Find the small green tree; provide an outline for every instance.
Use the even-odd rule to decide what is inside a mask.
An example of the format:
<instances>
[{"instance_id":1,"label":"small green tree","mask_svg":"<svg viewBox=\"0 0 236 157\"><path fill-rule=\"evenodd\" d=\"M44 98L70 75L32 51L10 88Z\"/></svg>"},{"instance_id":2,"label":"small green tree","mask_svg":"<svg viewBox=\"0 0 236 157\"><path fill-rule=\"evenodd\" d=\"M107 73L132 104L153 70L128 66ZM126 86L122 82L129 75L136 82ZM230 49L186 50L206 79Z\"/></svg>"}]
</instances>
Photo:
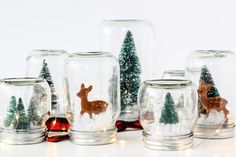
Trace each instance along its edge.
<instances>
[{"instance_id":1,"label":"small green tree","mask_svg":"<svg viewBox=\"0 0 236 157\"><path fill-rule=\"evenodd\" d=\"M178 115L175 108L173 99L170 93L168 92L166 95L164 105L161 112L161 116L159 120L160 123L169 124L175 124L179 122L179 120Z\"/></svg>"},{"instance_id":2,"label":"small green tree","mask_svg":"<svg viewBox=\"0 0 236 157\"><path fill-rule=\"evenodd\" d=\"M9 106L7 111L7 115L4 121L4 126L7 127L9 127L12 123L14 129L15 127L16 129L17 124L17 120L16 116L17 112L17 106L16 97L14 96L12 96L10 100Z\"/></svg>"},{"instance_id":3,"label":"small green tree","mask_svg":"<svg viewBox=\"0 0 236 157\"><path fill-rule=\"evenodd\" d=\"M120 69L120 82L121 106L121 110L125 109L127 105L128 106L131 106L136 103L137 103L137 97L138 91L140 84L141 67L140 64L139 59L136 53L136 49L132 33L128 31L125 37L120 53L119 57Z\"/></svg>"},{"instance_id":4,"label":"small green tree","mask_svg":"<svg viewBox=\"0 0 236 157\"><path fill-rule=\"evenodd\" d=\"M22 99L23 98L19 98L17 106L17 124L16 128L17 130L22 129L26 129L28 128L28 124L25 110L24 105Z\"/></svg>"},{"instance_id":5,"label":"small green tree","mask_svg":"<svg viewBox=\"0 0 236 157\"><path fill-rule=\"evenodd\" d=\"M45 59L44 58L42 67L39 77L45 79L49 85L50 87L51 93L51 97L52 109L54 109L52 110L57 109L58 99L57 94L56 96L55 88L51 75L49 70L48 65Z\"/></svg>"},{"instance_id":6,"label":"small green tree","mask_svg":"<svg viewBox=\"0 0 236 157\"><path fill-rule=\"evenodd\" d=\"M201 70L200 81L204 81L204 83L209 84L213 85L212 86L212 87L209 91L208 90L207 97L211 98L209 97L215 97L220 96L220 95L217 88L216 89L215 84L212 77L211 72L210 74L209 70L206 65L204 65ZM206 110L204 110L202 105L200 101L198 101L198 106L200 111L202 111L199 113L206 114Z\"/></svg>"},{"instance_id":7,"label":"small green tree","mask_svg":"<svg viewBox=\"0 0 236 157\"><path fill-rule=\"evenodd\" d=\"M201 70L200 82L201 81L203 81L207 84L211 84L212 86L212 87L208 93L207 92L207 97L215 97L220 96L220 95L217 88L216 89L215 84L213 80L212 76L209 71L206 65L204 65Z\"/></svg>"},{"instance_id":8,"label":"small green tree","mask_svg":"<svg viewBox=\"0 0 236 157\"><path fill-rule=\"evenodd\" d=\"M27 120L30 127L31 122L34 126L38 126L41 125L41 119L37 112L37 106L36 108L37 102L37 100L35 100L35 96L33 96L30 101L30 104L27 110Z\"/></svg>"}]
</instances>

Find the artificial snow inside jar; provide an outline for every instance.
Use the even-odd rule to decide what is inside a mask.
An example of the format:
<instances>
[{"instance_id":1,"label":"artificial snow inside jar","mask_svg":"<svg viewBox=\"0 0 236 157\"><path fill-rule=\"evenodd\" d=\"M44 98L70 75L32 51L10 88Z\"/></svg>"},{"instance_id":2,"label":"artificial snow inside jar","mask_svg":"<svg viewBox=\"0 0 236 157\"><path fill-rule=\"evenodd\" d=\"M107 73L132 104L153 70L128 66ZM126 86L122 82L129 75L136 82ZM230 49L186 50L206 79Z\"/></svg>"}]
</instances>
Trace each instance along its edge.
<instances>
[{"instance_id":1,"label":"artificial snow inside jar","mask_svg":"<svg viewBox=\"0 0 236 157\"><path fill-rule=\"evenodd\" d=\"M235 86L236 74L233 72L235 67L236 61L234 53L230 51L210 50L198 50L193 52L187 57L186 62L186 77L194 82L198 89L199 103L198 101L199 111L198 118L197 122L195 126L194 133L196 137L203 138L212 139L229 138L234 136L234 130L235 122L234 122L236 110L236 98L235 96L236 90Z\"/></svg>"},{"instance_id":2,"label":"artificial snow inside jar","mask_svg":"<svg viewBox=\"0 0 236 157\"><path fill-rule=\"evenodd\" d=\"M105 51L111 52L118 58L120 66L120 81L121 109L121 113L119 119L116 124L120 132L128 129L133 129L142 128L139 122L139 111L137 103L137 98L138 90L142 81L156 77L156 71L155 60L155 39L156 41L155 29L151 22L147 20L140 20L133 19L129 20L103 20L102 25L101 32L102 50Z\"/></svg>"},{"instance_id":3,"label":"artificial snow inside jar","mask_svg":"<svg viewBox=\"0 0 236 157\"><path fill-rule=\"evenodd\" d=\"M71 142L82 145L98 145L103 144L112 143L116 141L117 128L115 127L115 123L118 118L120 111L119 77L119 65L115 57L111 54L107 52L86 52L84 53L77 53L71 54L65 63L65 86L67 93L67 98L69 103L67 109L67 113L70 118L71 122L71 127L69 131Z\"/></svg>"},{"instance_id":4,"label":"artificial snow inside jar","mask_svg":"<svg viewBox=\"0 0 236 157\"><path fill-rule=\"evenodd\" d=\"M143 140L146 147L151 149L160 150L181 150L193 147L193 134L192 130L194 125L197 118L197 91L195 87L191 81L185 80L162 79L160 80L148 80L143 83L139 90L139 97L138 101L140 109L140 121L144 129L143 134Z\"/></svg>"},{"instance_id":5,"label":"artificial snow inside jar","mask_svg":"<svg viewBox=\"0 0 236 157\"><path fill-rule=\"evenodd\" d=\"M70 126L70 125L65 116L65 110L67 105L67 101L64 98L65 92L63 84L63 68L64 62L68 56L67 52L63 50L46 50L40 49L42 50L34 50L28 55L27 60L27 64L26 75L30 77L38 77L42 78L46 80L50 87L51 93L51 111L49 120L46 123L48 130L48 134L47 141L58 141L69 138L68 137L68 132L67 132Z\"/></svg>"},{"instance_id":6,"label":"artificial snow inside jar","mask_svg":"<svg viewBox=\"0 0 236 157\"><path fill-rule=\"evenodd\" d=\"M11 144L29 144L38 143L44 141L46 133L46 128L45 123L48 118L51 105L51 96L50 89L47 83L44 79L34 78L10 78L0 80L0 102L1 106L0 115L0 142Z\"/></svg>"}]
</instances>

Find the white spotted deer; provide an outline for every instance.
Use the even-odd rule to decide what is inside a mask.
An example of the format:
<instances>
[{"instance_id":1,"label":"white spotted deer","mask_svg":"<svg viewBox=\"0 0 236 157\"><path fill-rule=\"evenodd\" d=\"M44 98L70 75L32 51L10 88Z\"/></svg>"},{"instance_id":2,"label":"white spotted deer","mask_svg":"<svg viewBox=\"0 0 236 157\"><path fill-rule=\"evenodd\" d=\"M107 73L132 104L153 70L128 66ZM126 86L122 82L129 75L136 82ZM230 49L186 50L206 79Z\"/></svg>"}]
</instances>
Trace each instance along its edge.
<instances>
[{"instance_id":1,"label":"white spotted deer","mask_svg":"<svg viewBox=\"0 0 236 157\"><path fill-rule=\"evenodd\" d=\"M94 114L98 114L102 112L105 112L107 108L108 104L107 102L101 100L89 101L88 100L88 93L92 90L92 86L91 85L87 88L85 88L84 84L81 84L81 88L79 92L78 91L77 96L81 98L81 110L80 115L83 115L84 113L88 113L91 119L92 117L93 112Z\"/></svg>"},{"instance_id":2,"label":"white spotted deer","mask_svg":"<svg viewBox=\"0 0 236 157\"><path fill-rule=\"evenodd\" d=\"M218 112L223 111L225 119L226 118L228 117L226 116L230 113L229 112L226 108L226 106L228 102L226 99L220 97L220 96L209 98L207 96L208 91L212 88L212 85L210 84L205 84L205 82L201 80L198 91L199 99L203 107L201 110L206 110L207 117L209 116L209 112L214 109L218 111ZM200 110L199 114L201 112Z\"/></svg>"}]
</instances>

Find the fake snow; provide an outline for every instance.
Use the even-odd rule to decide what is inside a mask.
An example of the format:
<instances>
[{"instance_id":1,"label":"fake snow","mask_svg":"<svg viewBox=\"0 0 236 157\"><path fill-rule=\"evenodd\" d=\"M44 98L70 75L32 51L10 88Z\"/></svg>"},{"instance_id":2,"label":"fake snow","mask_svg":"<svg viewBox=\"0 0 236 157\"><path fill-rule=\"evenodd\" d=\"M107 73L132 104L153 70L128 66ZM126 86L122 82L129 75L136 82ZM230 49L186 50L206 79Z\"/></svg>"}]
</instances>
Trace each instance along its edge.
<instances>
[{"instance_id":1,"label":"fake snow","mask_svg":"<svg viewBox=\"0 0 236 157\"><path fill-rule=\"evenodd\" d=\"M78 115L74 115L74 121L72 125L72 127L74 130L81 131L97 131L113 129L114 125L113 118L113 114L112 110L108 108L106 111L99 114L92 114L92 120L90 117L88 113L85 113L81 116L78 112Z\"/></svg>"},{"instance_id":2,"label":"fake snow","mask_svg":"<svg viewBox=\"0 0 236 157\"><path fill-rule=\"evenodd\" d=\"M180 135L189 134L191 132L191 128L190 130L189 125L187 121L183 121L181 122L180 122L176 124L166 124L157 122L153 123L151 127L150 128L150 133L154 135L171 136L176 136Z\"/></svg>"},{"instance_id":3,"label":"fake snow","mask_svg":"<svg viewBox=\"0 0 236 157\"><path fill-rule=\"evenodd\" d=\"M222 125L225 121L224 113L223 112L219 112L215 110L211 110L208 117L204 114L200 114L200 116L197 121L197 124L206 125Z\"/></svg>"}]
</instances>

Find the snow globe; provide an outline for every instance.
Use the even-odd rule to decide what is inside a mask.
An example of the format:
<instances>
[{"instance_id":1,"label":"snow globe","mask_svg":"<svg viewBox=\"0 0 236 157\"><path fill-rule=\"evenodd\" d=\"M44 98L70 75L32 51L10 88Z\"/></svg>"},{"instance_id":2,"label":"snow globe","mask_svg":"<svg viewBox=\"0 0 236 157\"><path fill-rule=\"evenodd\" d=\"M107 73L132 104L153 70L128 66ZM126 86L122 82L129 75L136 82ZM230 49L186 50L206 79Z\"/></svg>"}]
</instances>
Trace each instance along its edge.
<instances>
[{"instance_id":1,"label":"snow globe","mask_svg":"<svg viewBox=\"0 0 236 157\"><path fill-rule=\"evenodd\" d=\"M236 59L234 53L230 51L222 50L198 50L193 52L187 57L186 62L186 77L194 82L198 89L199 103L198 101L199 110L198 119L195 126L194 132L195 136L200 138L215 139L229 138L234 136L235 118L236 108L235 106L236 102L236 98L235 96L236 90L234 86L236 78L236 74L233 72L235 67Z\"/></svg>"},{"instance_id":2,"label":"snow globe","mask_svg":"<svg viewBox=\"0 0 236 157\"><path fill-rule=\"evenodd\" d=\"M71 123L71 127L69 131L71 141L76 144L85 145L98 145L112 143L116 141L117 128L115 127L115 123L119 116L120 112L120 95L119 91L120 87L119 80L119 65L116 58L110 53L106 52L83 52L71 54L65 63L65 89L67 92L66 96L69 103L67 109L67 116Z\"/></svg>"},{"instance_id":3,"label":"snow globe","mask_svg":"<svg viewBox=\"0 0 236 157\"><path fill-rule=\"evenodd\" d=\"M47 50L42 49L38 50L34 50L28 55L27 60L27 64L26 75L29 77L38 77L42 78L46 80L50 87L51 93L51 104L52 102L51 109L50 117L48 120L46 124L48 128L49 133L48 134L47 140L50 141L57 141L61 139L68 138L68 130L70 125L69 124L65 116L65 106L67 106L67 102L63 99L65 94L63 83L63 68L64 62L68 56L67 52L63 50Z\"/></svg>"},{"instance_id":4,"label":"snow globe","mask_svg":"<svg viewBox=\"0 0 236 157\"><path fill-rule=\"evenodd\" d=\"M192 131L197 118L197 101L198 103L197 91L195 87L192 82L188 80L161 79L159 80L148 80L143 82L139 90L138 101L140 109L140 122L144 129L143 134L143 139L145 146L150 149L159 150L183 150L192 147L193 143L193 133Z\"/></svg>"},{"instance_id":5,"label":"snow globe","mask_svg":"<svg viewBox=\"0 0 236 157\"><path fill-rule=\"evenodd\" d=\"M155 62L155 37L155 29L149 20L140 20L133 19L129 20L103 20L101 28L101 47L103 51L111 52L119 59L120 69L120 76L121 113L119 119L116 124L119 131L123 131L127 129L135 129L142 128L139 122L139 111L137 103L137 98L138 90L140 86L141 82L147 79L151 79L156 76Z\"/></svg>"},{"instance_id":6,"label":"snow globe","mask_svg":"<svg viewBox=\"0 0 236 157\"><path fill-rule=\"evenodd\" d=\"M29 144L38 143L45 140L46 130L45 122L48 118L51 104L51 100L50 89L47 83L44 79L34 78L8 78L0 80L0 100L1 104L0 117L0 142L11 144Z\"/></svg>"},{"instance_id":7,"label":"snow globe","mask_svg":"<svg viewBox=\"0 0 236 157\"><path fill-rule=\"evenodd\" d=\"M163 76L162 74L162 79L180 79L185 80L185 70L168 70L164 71Z\"/></svg>"}]
</instances>

